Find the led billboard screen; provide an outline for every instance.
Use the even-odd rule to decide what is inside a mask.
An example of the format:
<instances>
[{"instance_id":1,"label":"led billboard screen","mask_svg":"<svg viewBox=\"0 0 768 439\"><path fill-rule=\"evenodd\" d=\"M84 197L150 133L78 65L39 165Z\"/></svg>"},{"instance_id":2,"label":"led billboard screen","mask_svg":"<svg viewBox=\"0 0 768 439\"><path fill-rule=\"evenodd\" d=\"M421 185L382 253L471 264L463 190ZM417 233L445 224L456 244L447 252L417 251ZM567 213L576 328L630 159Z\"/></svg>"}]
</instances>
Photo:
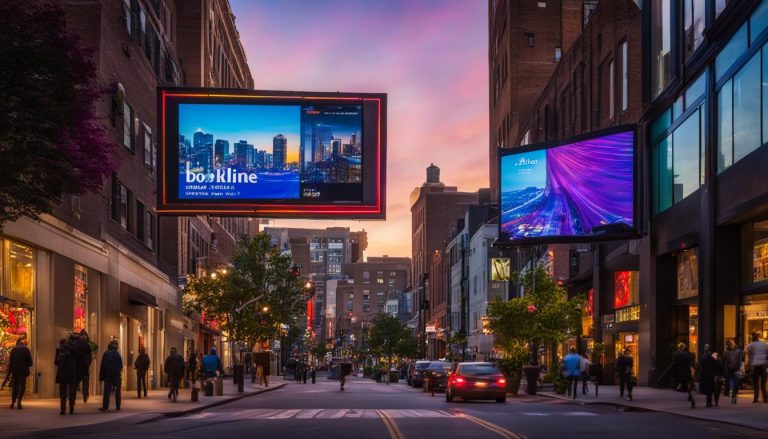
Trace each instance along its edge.
<instances>
[{"instance_id":1,"label":"led billboard screen","mask_svg":"<svg viewBox=\"0 0 768 439\"><path fill-rule=\"evenodd\" d=\"M583 136L561 143L536 145L500 150L500 243L586 242L601 239L617 239L636 235L635 182L635 144L633 127L621 127L613 130Z\"/></svg>"},{"instance_id":2,"label":"led billboard screen","mask_svg":"<svg viewBox=\"0 0 768 439\"><path fill-rule=\"evenodd\" d=\"M161 88L158 95L161 118L161 139L158 213L181 215L203 213L298 218L384 218L384 183L386 94L307 93L173 88Z\"/></svg>"}]
</instances>

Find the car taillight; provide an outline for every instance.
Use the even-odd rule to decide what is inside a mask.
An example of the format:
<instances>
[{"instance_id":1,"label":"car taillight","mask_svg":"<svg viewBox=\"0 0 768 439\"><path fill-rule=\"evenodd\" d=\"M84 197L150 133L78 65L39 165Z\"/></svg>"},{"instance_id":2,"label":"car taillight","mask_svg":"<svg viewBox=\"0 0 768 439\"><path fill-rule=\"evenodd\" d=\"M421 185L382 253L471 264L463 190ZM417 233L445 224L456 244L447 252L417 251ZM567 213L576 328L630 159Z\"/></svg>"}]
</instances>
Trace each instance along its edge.
<instances>
[{"instance_id":1,"label":"car taillight","mask_svg":"<svg viewBox=\"0 0 768 439\"><path fill-rule=\"evenodd\" d=\"M499 378L497 382L500 385L505 385L506 383L506 379L502 378Z\"/></svg>"},{"instance_id":2,"label":"car taillight","mask_svg":"<svg viewBox=\"0 0 768 439\"><path fill-rule=\"evenodd\" d=\"M462 385L466 382L464 378L460 376L456 376L458 377L454 377L453 382L457 385L461 386Z\"/></svg>"}]
</instances>

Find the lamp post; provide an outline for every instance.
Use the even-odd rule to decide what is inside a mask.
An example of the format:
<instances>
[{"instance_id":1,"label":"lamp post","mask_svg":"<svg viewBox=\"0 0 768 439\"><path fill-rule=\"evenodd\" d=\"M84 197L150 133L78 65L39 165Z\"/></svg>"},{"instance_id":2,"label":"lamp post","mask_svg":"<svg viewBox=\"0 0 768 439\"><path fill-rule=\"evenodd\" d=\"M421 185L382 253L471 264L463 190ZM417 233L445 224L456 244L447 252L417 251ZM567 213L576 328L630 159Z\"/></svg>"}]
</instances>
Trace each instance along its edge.
<instances>
[{"instance_id":1,"label":"lamp post","mask_svg":"<svg viewBox=\"0 0 768 439\"><path fill-rule=\"evenodd\" d=\"M233 369L238 387L238 392L243 394L244 390L244 366L242 363L243 359L241 353L240 364L233 365ZM243 304L236 308L230 315L230 322L234 327L235 317L235 313L239 314L244 309L250 305L264 298L265 294L260 295L247 301ZM262 309L263 312L267 312L269 309L266 305Z\"/></svg>"}]
</instances>

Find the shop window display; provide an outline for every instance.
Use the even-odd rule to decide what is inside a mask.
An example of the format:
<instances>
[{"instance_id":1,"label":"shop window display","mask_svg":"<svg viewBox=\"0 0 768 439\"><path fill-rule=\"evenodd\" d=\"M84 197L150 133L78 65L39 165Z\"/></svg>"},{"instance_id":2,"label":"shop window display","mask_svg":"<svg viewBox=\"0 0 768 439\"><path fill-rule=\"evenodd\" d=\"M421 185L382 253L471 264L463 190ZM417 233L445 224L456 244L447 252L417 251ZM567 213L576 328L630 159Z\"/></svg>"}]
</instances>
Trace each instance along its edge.
<instances>
[{"instance_id":1,"label":"shop window display","mask_svg":"<svg viewBox=\"0 0 768 439\"><path fill-rule=\"evenodd\" d=\"M34 275L33 252L31 248L23 245L12 242L6 242L7 251L6 254L6 263L9 281L7 294L2 294L21 303L32 303L33 291L33 279Z\"/></svg>"},{"instance_id":2,"label":"shop window display","mask_svg":"<svg viewBox=\"0 0 768 439\"><path fill-rule=\"evenodd\" d=\"M639 279L638 272L634 271L619 271L614 274L615 285L614 296L614 309L618 309L629 306L639 304Z\"/></svg>"},{"instance_id":3,"label":"shop window display","mask_svg":"<svg viewBox=\"0 0 768 439\"><path fill-rule=\"evenodd\" d=\"M677 298L682 299L698 296L698 249L694 248L677 254Z\"/></svg>"},{"instance_id":4,"label":"shop window display","mask_svg":"<svg viewBox=\"0 0 768 439\"><path fill-rule=\"evenodd\" d=\"M768 281L768 220L753 223L753 241L752 264L752 283L758 283Z\"/></svg>"},{"instance_id":5,"label":"shop window display","mask_svg":"<svg viewBox=\"0 0 768 439\"><path fill-rule=\"evenodd\" d=\"M73 327L74 332L77 333L87 328L87 272L85 268L79 265L75 265L74 286L74 304Z\"/></svg>"},{"instance_id":6,"label":"shop window display","mask_svg":"<svg viewBox=\"0 0 768 439\"><path fill-rule=\"evenodd\" d=\"M5 377L8 373L8 364L11 349L15 346L18 339L23 338L29 339L29 333L32 322L30 308L11 300L2 300L0 303L0 377Z\"/></svg>"}]
</instances>

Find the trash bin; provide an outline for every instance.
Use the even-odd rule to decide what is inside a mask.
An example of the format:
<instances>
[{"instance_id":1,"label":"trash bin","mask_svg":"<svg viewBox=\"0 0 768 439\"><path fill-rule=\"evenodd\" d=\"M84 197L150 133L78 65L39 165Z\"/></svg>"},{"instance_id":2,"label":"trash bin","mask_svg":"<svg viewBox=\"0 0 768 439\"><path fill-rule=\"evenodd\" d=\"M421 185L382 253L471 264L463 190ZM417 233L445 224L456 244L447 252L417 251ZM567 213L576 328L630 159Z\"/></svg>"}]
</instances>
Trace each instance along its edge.
<instances>
[{"instance_id":1,"label":"trash bin","mask_svg":"<svg viewBox=\"0 0 768 439\"><path fill-rule=\"evenodd\" d=\"M204 386L204 395L207 396L213 396L214 394L214 383L213 379L209 379L205 381Z\"/></svg>"},{"instance_id":2,"label":"trash bin","mask_svg":"<svg viewBox=\"0 0 768 439\"><path fill-rule=\"evenodd\" d=\"M396 371L390 371L389 374L389 382L392 383L398 383L399 377L399 373Z\"/></svg>"},{"instance_id":3,"label":"trash bin","mask_svg":"<svg viewBox=\"0 0 768 439\"><path fill-rule=\"evenodd\" d=\"M224 392L223 391L223 381L224 383L223 377L220 376L215 378L215 396L223 396Z\"/></svg>"}]
</instances>

